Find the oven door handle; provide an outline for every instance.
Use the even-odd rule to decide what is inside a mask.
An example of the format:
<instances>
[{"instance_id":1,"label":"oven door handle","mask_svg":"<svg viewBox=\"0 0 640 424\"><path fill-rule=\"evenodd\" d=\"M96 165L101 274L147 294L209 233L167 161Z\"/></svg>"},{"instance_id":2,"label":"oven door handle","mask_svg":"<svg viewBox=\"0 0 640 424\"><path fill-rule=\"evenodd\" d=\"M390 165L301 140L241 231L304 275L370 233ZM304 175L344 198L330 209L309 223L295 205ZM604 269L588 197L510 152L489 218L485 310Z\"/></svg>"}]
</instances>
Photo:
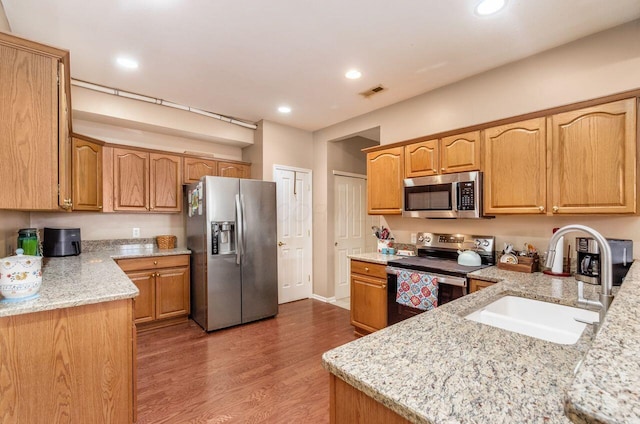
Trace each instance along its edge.
<instances>
[{"instance_id":1,"label":"oven door handle","mask_svg":"<svg viewBox=\"0 0 640 424\"><path fill-rule=\"evenodd\" d=\"M386 269L387 274L396 274L401 271L418 272L429 275L430 276L436 278L439 284L445 284L453 286L463 287L467 287L467 279L465 278L439 274L427 271L423 271L408 269L392 267L393 266L387 266Z\"/></svg>"}]
</instances>

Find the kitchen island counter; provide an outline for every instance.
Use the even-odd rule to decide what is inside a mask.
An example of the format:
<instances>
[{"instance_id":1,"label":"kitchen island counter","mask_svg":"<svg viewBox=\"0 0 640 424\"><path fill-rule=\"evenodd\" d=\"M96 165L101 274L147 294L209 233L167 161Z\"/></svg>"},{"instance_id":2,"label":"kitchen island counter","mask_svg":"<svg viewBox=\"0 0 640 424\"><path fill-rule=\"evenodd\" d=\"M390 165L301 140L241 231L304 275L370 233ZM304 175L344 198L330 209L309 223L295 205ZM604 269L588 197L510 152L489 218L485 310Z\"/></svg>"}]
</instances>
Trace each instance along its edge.
<instances>
[{"instance_id":1,"label":"kitchen island counter","mask_svg":"<svg viewBox=\"0 0 640 424\"><path fill-rule=\"evenodd\" d=\"M327 352L323 356L323 366L336 376L411 422L422 423L449 422L522 422L571 423L565 412L566 401L570 417L581 422L595 422L595 415L604 422L628 422L640 419L637 411L640 374L636 360L629 359L622 365L616 358L625 357L636 358L640 351L637 345L640 326L628 328L627 322L638 308L628 306L640 302L639 266L635 263L625 284L613 304L601 331L592 343L592 331L589 325L576 345L559 345L466 320L464 316L502 296L509 294L576 306L577 285L573 278L553 278L540 273L526 274L488 268L471 274L475 278L489 275L498 284L446 304L435 310L402 322ZM597 394L600 390L611 391L613 400L617 400L615 407L609 408ZM586 295L595 299L596 289L588 285ZM574 377L574 369L584 356L584 362ZM620 344L625 335L630 342ZM623 388L625 397L619 399Z\"/></svg>"},{"instance_id":2,"label":"kitchen island counter","mask_svg":"<svg viewBox=\"0 0 640 424\"><path fill-rule=\"evenodd\" d=\"M133 298L139 294L139 290L115 262L114 259L134 258L156 256L190 254L189 250L184 248L170 249L159 249L147 246L131 247L124 247L115 249L91 252L84 252L77 256L73 256L54 258L43 258L42 283L38 298L14 302L0 301L0 317L99 303L122 299Z\"/></svg>"}]
</instances>

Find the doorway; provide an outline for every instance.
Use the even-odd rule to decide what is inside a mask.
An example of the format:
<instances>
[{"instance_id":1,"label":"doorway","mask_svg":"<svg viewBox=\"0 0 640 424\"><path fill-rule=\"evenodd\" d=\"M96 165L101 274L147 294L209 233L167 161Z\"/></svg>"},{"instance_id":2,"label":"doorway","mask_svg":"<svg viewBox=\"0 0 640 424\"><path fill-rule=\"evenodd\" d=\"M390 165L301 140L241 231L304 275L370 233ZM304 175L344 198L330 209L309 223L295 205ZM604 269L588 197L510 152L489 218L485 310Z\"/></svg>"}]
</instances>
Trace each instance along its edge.
<instances>
[{"instance_id":1,"label":"doorway","mask_svg":"<svg viewBox=\"0 0 640 424\"><path fill-rule=\"evenodd\" d=\"M273 175L276 183L277 203L278 272L278 303L280 304L311 297L313 284L312 274L312 170L278 165L274 165Z\"/></svg>"},{"instance_id":2,"label":"doorway","mask_svg":"<svg viewBox=\"0 0 640 424\"><path fill-rule=\"evenodd\" d=\"M335 284L334 292L337 305L348 309L350 302L350 262L349 255L364 253L366 242L366 223L367 219L366 208L366 176L357 174L345 173L334 171L334 252L335 274L334 278Z\"/></svg>"}]
</instances>

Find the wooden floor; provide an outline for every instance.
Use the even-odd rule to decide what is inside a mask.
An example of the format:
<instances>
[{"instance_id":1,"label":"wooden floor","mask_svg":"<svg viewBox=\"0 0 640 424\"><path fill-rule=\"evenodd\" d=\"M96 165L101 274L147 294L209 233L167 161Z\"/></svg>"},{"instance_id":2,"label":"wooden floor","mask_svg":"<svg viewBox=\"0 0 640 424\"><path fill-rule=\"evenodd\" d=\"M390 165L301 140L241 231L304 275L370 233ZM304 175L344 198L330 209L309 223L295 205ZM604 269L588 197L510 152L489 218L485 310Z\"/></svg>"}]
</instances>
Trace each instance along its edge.
<instances>
[{"instance_id":1,"label":"wooden floor","mask_svg":"<svg viewBox=\"0 0 640 424\"><path fill-rule=\"evenodd\" d=\"M322 368L321 356L325 351L355 339L349 320L349 310L314 300L304 300L280 306L278 317L206 334L195 322L146 332L138 335L138 423L328 423L329 419L329 373Z\"/></svg>"}]
</instances>

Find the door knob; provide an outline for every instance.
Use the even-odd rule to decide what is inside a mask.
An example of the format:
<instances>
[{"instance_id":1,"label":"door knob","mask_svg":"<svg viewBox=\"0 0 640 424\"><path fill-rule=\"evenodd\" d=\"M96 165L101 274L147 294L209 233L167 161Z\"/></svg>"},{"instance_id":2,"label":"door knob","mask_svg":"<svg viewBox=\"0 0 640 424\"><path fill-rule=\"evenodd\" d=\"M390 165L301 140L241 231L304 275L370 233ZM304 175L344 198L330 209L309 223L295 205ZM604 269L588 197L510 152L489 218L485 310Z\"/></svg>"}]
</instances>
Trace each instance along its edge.
<instances>
[{"instance_id":1,"label":"door knob","mask_svg":"<svg viewBox=\"0 0 640 424\"><path fill-rule=\"evenodd\" d=\"M335 242L334 245L335 246L337 247L338 246L338 242Z\"/></svg>"},{"instance_id":2,"label":"door knob","mask_svg":"<svg viewBox=\"0 0 640 424\"><path fill-rule=\"evenodd\" d=\"M553 206L552 210L553 210L554 213L557 213L559 211L559 207L557 206Z\"/></svg>"},{"instance_id":3,"label":"door knob","mask_svg":"<svg viewBox=\"0 0 640 424\"><path fill-rule=\"evenodd\" d=\"M545 210L544 206L539 206L539 208L540 212L544 212L544 208Z\"/></svg>"},{"instance_id":4,"label":"door knob","mask_svg":"<svg viewBox=\"0 0 640 424\"><path fill-rule=\"evenodd\" d=\"M282 246L287 244L280 241L279 243L278 241L278 246Z\"/></svg>"}]
</instances>

